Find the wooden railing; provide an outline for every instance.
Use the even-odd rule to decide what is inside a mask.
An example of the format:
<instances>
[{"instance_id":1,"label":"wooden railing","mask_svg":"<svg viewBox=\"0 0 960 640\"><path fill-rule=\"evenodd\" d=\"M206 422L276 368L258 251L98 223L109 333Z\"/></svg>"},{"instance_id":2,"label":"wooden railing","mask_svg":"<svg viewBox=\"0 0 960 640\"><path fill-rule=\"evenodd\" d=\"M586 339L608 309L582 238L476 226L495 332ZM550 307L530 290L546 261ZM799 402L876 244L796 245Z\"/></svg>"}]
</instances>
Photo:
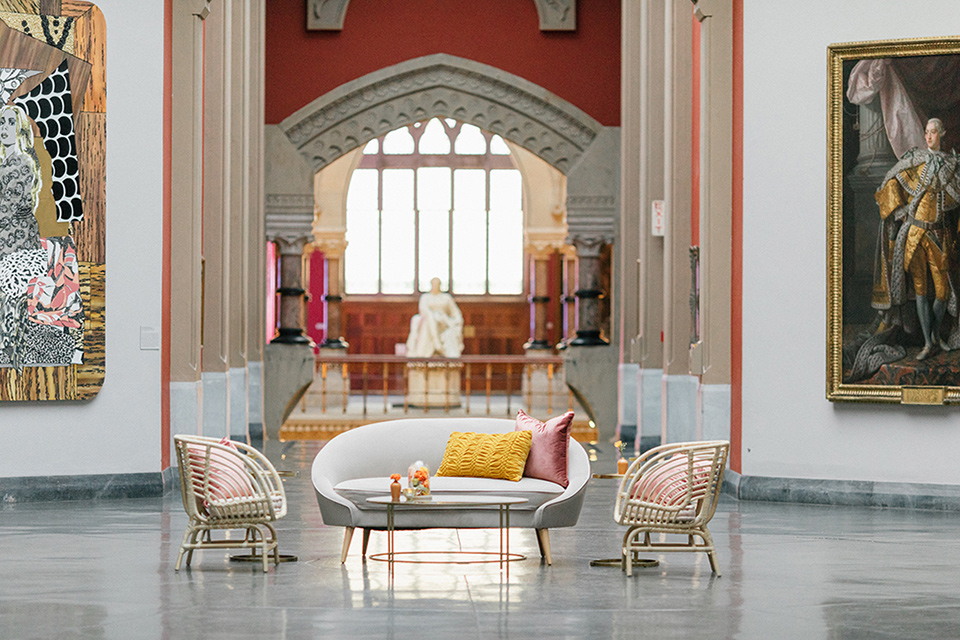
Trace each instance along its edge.
<instances>
[{"instance_id":1,"label":"wooden railing","mask_svg":"<svg viewBox=\"0 0 960 640\"><path fill-rule=\"evenodd\" d=\"M516 408L523 407L530 413L536 406L551 415L555 409L573 410L574 396L562 383L562 358L553 356L531 358L524 356L463 356L459 358L412 358L390 355L345 355L337 357L318 356L315 362L315 382L301 402L301 413L307 410L308 399L316 407L318 394L320 413L358 411L364 416L373 411L401 411L405 414L412 409L450 413L454 408L469 414L477 410L477 403L483 404L482 413L490 415L494 406L499 410L505 405L506 415L512 415ZM430 376L442 375L446 385L442 403L425 387L421 398L419 391L411 391L410 380L417 371L430 371Z\"/></svg>"}]
</instances>

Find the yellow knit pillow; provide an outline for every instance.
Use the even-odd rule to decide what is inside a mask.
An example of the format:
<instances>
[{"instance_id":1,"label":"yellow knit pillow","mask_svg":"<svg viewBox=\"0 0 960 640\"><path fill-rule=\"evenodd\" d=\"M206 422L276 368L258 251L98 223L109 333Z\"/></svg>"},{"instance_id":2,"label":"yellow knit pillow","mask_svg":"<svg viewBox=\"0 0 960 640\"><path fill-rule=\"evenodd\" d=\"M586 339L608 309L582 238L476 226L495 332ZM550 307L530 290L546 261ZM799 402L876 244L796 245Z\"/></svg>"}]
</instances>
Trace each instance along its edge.
<instances>
[{"instance_id":1,"label":"yellow knit pillow","mask_svg":"<svg viewBox=\"0 0 960 640\"><path fill-rule=\"evenodd\" d=\"M494 478L517 481L521 479L532 440L532 432L527 430L498 434L454 432L450 435L440 467L437 476L458 476Z\"/></svg>"}]
</instances>

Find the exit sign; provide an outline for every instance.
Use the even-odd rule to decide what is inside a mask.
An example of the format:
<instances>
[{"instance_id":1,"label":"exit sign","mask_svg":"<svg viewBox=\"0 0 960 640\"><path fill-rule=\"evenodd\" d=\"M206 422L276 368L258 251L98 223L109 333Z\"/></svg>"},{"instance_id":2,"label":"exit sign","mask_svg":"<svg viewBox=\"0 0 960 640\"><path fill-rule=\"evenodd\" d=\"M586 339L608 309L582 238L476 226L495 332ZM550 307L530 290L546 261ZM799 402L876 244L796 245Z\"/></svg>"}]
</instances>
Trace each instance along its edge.
<instances>
[{"instance_id":1,"label":"exit sign","mask_svg":"<svg viewBox=\"0 0 960 640\"><path fill-rule=\"evenodd\" d=\"M664 200L652 200L651 223L651 232L653 236L664 236Z\"/></svg>"}]
</instances>

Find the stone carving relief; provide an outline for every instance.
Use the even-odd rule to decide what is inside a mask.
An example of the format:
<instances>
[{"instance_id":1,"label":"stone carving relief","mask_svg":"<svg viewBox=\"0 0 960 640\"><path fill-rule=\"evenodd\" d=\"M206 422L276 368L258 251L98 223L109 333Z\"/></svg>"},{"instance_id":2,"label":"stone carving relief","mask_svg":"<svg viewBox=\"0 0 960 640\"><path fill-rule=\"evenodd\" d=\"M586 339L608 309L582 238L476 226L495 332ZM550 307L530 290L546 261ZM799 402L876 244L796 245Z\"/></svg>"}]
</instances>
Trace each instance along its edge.
<instances>
[{"instance_id":1,"label":"stone carving relief","mask_svg":"<svg viewBox=\"0 0 960 640\"><path fill-rule=\"evenodd\" d=\"M348 6L349 0L308 0L307 5L307 30L328 30L337 31L342 30L345 16Z\"/></svg>"},{"instance_id":2,"label":"stone carving relief","mask_svg":"<svg viewBox=\"0 0 960 640\"><path fill-rule=\"evenodd\" d=\"M435 54L382 69L344 85L322 96L283 121L280 126L294 145L317 171L351 150L382 134L402 126L434 117L451 117L494 132L534 153L562 172L567 173L593 141L603 126L576 107L528 81L490 66L444 54Z\"/></svg>"},{"instance_id":3,"label":"stone carving relief","mask_svg":"<svg viewBox=\"0 0 960 640\"><path fill-rule=\"evenodd\" d=\"M541 31L576 31L576 0L534 0L539 16Z\"/></svg>"},{"instance_id":4,"label":"stone carving relief","mask_svg":"<svg viewBox=\"0 0 960 640\"><path fill-rule=\"evenodd\" d=\"M567 196L567 224L572 244L572 238L608 238L612 240L616 228L619 224L619 214L615 196L597 195L586 195L582 196Z\"/></svg>"},{"instance_id":5,"label":"stone carving relief","mask_svg":"<svg viewBox=\"0 0 960 640\"><path fill-rule=\"evenodd\" d=\"M536 6L539 18L539 27L541 31L576 31L576 0L533 0ZM345 16L350 0L308 0L307 5L307 30L330 30L337 31L342 30Z\"/></svg>"},{"instance_id":6,"label":"stone carving relief","mask_svg":"<svg viewBox=\"0 0 960 640\"><path fill-rule=\"evenodd\" d=\"M268 194L265 199L265 234L268 239L290 243L312 239L313 210L314 206L312 195L286 194Z\"/></svg>"}]
</instances>

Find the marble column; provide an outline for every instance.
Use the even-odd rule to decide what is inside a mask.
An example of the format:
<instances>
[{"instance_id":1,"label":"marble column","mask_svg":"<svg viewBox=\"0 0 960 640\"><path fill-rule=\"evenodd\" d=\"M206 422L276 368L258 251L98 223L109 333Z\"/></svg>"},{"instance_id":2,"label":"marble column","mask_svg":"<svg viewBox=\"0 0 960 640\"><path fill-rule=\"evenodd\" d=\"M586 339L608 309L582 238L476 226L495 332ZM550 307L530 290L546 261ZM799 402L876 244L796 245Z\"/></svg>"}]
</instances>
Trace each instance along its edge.
<instances>
[{"instance_id":1,"label":"marble column","mask_svg":"<svg viewBox=\"0 0 960 640\"><path fill-rule=\"evenodd\" d=\"M280 295L279 324L278 335L270 342L284 344L309 344L311 341L305 333L303 324L305 295L303 285L306 268L304 257L304 250L308 241L308 237L277 237L272 239L276 244L280 260L280 286L277 291Z\"/></svg>"},{"instance_id":2,"label":"marble column","mask_svg":"<svg viewBox=\"0 0 960 640\"><path fill-rule=\"evenodd\" d=\"M576 260L575 249L568 244L561 253L563 285L563 301L562 337L561 342L557 345L557 349L564 349L575 336L576 318L576 299L575 292L577 288L576 271Z\"/></svg>"},{"instance_id":3,"label":"marble column","mask_svg":"<svg viewBox=\"0 0 960 640\"><path fill-rule=\"evenodd\" d=\"M573 346L593 346L608 345L609 341L603 337L600 328L600 300L606 293L600 289L600 254L603 246L612 242L612 238L601 236L573 236L572 241L577 253L577 279L578 287L575 293L577 300L577 321L576 336L569 344Z\"/></svg>"},{"instance_id":4,"label":"marble column","mask_svg":"<svg viewBox=\"0 0 960 640\"><path fill-rule=\"evenodd\" d=\"M342 311L343 254L346 246L346 241L342 239L327 239L314 243L324 254L325 278L324 315L327 329L325 339L321 346L322 349L344 350L349 346L342 336Z\"/></svg>"},{"instance_id":5,"label":"marble column","mask_svg":"<svg viewBox=\"0 0 960 640\"><path fill-rule=\"evenodd\" d=\"M547 306L551 299L549 295L549 261L553 252L553 248L528 249L530 264L530 277L532 294L529 298L531 313L531 336L529 341L523 346L526 351L550 351L553 347L548 343L546 326Z\"/></svg>"}]
</instances>

